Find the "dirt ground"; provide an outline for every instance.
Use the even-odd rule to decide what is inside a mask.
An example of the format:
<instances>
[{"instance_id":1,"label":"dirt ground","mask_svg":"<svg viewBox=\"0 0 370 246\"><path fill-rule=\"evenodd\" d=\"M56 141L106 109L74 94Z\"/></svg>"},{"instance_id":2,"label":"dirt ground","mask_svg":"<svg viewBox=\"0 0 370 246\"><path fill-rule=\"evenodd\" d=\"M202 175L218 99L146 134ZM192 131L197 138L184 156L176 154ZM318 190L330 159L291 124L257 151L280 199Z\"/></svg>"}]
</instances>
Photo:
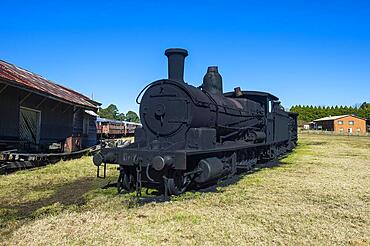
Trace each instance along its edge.
<instances>
[{"instance_id":1,"label":"dirt ground","mask_svg":"<svg viewBox=\"0 0 370 246\"><path fill-rule=\"evenodd\" d=\"M37 169L21 171L5 176L0 176L0 245L78 245L82 244L95 245L193 245L298 244L313 244L370 245L370 137L332 136L301 134L298 148L278 164L268 168L258 168L252 173L235 178L229 185L220 185L206 191L189 192L174 198L169 202L153 202L151 196L138 200L131 194L117 195L115 188L100 189L107 183L116 179L117 172L113 166L108 171L109 180L95 179L96 171L90 157L60 163Z\"/></svg>"}]
</instances>

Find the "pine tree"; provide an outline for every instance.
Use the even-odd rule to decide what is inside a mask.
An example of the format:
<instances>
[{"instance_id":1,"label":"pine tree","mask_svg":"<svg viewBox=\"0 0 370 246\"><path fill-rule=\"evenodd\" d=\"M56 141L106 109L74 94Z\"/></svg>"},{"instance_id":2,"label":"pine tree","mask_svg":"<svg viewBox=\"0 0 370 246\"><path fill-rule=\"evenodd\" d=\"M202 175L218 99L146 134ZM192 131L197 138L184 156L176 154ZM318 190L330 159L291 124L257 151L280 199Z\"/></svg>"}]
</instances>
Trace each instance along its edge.
<instances>
[{"instance_id":1,"label":"pine tree","mask_svg":"<svg viewBox=\"0 0 370 246\"><path fill-rule=\"evenodd\" d=\"M299 114L298 119L300 125L305 124L319 118L349 114L353 114L363 118L370 119L370 103L363 102L358 108L350 106L351 107L339 105L331 106L324 106L302 105L295 105L291 107L290 112L294 112Z\"/></svg>"}]
</instances>

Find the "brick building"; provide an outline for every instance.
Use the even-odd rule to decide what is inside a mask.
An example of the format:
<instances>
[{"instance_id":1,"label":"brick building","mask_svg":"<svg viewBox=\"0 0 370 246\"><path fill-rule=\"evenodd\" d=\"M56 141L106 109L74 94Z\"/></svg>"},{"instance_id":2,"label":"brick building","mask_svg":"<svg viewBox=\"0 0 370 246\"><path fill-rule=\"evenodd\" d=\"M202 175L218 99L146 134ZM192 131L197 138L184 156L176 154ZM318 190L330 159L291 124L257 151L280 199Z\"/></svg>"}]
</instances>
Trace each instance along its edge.
<instances>
[{"instance_id":1,"label":"brick building","mask_svg":"<svg viewBox=\"0 0 370 246\"><path fill-rule=\"evenodd\" d=\"M342 115L338 116L331 116L318 119L314 120L312 126L313 124L313 129L318 130L334 131L334 132L346 134L356 134L362 135L360 134L365 134L367 130L366 127L366 119L364 119L354 115Z\"/></svg>"}]
</instances>

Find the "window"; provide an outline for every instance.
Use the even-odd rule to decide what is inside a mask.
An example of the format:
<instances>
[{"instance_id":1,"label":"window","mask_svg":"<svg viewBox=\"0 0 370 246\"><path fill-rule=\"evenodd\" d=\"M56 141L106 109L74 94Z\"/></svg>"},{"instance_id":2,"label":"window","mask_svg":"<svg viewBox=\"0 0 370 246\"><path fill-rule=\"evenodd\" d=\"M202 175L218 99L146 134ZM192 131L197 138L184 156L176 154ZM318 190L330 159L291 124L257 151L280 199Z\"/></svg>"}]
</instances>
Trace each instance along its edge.
<instances>
[{"instance_id":1,"label":"window","mask_svg":"<svg viewBox=\"0 0 370 246\"><path fill-rule=\"evenodd\" d=\"M339 131L342 132L343 132L343 128L340 128Z\"/></svg>"},{"instance_id":2,"label":"window","mask_svg":"<svg viewBox=\"0 0 370 246\"><path fill-rule=\"evenodd\" d=\"M341 120L342 121L338 121L339 126L340 125L343 125L343 121Z\"/></svg>"},{"instance_id":3,"label":"window","mask_svg":"<svg viewBox=\"0 0 370 246\"><path fill-rule=\"evenodd\" d=\"M349 125L354 125L354 121L349 121Z\"/></svg>"}]
</instances>

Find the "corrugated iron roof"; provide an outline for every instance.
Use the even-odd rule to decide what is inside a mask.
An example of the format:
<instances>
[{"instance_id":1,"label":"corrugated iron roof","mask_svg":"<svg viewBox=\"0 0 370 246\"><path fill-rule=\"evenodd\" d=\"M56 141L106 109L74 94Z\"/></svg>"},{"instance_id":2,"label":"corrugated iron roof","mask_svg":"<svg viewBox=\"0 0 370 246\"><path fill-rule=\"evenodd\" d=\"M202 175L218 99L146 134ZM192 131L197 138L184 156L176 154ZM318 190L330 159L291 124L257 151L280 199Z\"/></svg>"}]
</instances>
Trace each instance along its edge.
<instances>
[{"instance_id":1,"label":"corrugated iron roof","mask_svg":"<svg viewBox=\"0 0 370 246\"><path fill-rule=\"evenodd\" d=\"M0 60L0 78L14 83L17 85L52 96L71 103L92 108L97 108L100 104L81 94L73 90L57 84L41 76L9 63L2 60Z\"/></svg>"},{"instance_id":2,"label":"corrugated iron roof","mask_svg":"<svg viewBox=\"0 0 370 246\"><path fill-rule=\"evenodd\" d=\"M364 119L355 115L347 114L349 115L345 115L333 116L325 117L318 119L317 119L312 122L322 121L326 121L335 120L346 117L350 116L355 117L360 119Z\"/></svg>"}]
</instances>

